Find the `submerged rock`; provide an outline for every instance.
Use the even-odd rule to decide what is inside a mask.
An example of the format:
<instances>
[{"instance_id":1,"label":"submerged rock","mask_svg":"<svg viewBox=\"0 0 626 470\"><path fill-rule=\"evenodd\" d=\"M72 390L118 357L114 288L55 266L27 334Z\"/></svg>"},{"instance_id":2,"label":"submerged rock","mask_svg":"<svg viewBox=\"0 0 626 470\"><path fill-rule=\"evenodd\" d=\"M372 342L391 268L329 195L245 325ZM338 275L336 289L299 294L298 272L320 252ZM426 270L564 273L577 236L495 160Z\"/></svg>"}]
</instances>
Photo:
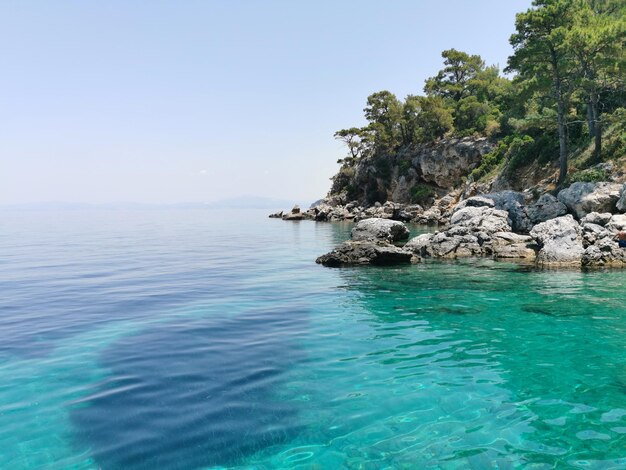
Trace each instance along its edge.
<instances>
[{"instance_id":1,"label":"submerged rock","mask_svg":"<svg viewBox=\"0 0 626 470\"><path fill-rule=\"evenodd\" d=\"M351 234L353 241L376 240L383 240L389 242L394 242L409 239L409 230L402 222L380 218L371 218L359 221L352 230Z\"/></svg>"},{"instance_id":2,"label":"submerged rock","mask_svg":"<svg viewBox=\"0 0 626 470\"><path fill-rule=\"evenodd\" d=\"M354 265L386 265L410 263L413 255L409 252L384 242L364 241L346 241L330 252L317 258L316 263L331 267L336 267Z\"/></svg>"}]
</instances>

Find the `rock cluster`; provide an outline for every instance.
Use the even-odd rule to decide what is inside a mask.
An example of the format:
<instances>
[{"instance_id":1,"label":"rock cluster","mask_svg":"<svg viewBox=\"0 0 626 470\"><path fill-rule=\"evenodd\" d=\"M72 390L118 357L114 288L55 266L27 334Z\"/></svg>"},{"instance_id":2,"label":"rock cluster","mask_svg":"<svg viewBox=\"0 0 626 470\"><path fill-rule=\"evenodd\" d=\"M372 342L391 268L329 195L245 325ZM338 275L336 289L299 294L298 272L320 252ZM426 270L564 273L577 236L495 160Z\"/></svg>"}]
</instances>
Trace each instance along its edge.
<instances>
[{"instance_id":1,"label":"rock cluster","mask_svg":"<svg viewBox=\"0 0 626 470\"><path fill-rule=\"evenodd\" d=\"M490 203L483 201L486 205L463 205L452 215L450 227L443 231L421 235L409 241L404 248L420 258L454 258L478 256L485 256L495 258L535 259L535 251L533 241L530 236L513 233L511 230L510 219L507 212L493 207ZM481 203L475 200L469 204Z\"/></svg>"},{"instance_id":2,"label":"rock cluster","mask_svg":"<svg viewBox=\"0 0 626 470\"><path fill-rule=\"evenodd\" d=\"M415 205L410 206L389 202L365 208L355 203L331 205L332 201L325 200L303 213L296 206L291 212L272 214L287 220L351 220L358 222L352 232L352 239L326 255L320 257L316 262L329 266L339 266L355 264L386 264L415 262L429 258L487 257L497 259L517 259L535 263L539 266L626 267L626 249L620 248L615 239L616 232L626 230L626 214L620 213L626 210L626 185L611 183L575 183L555 195L544 194L531 203L527 194L511 191L504 191L468 197L458 202L464 196L460 193L451 193L441 198L427 210ZM409 232L403 222L440 224L442 230L414 237L401 248L393 244L408 239Z\"/></svg>"}]
</instances>

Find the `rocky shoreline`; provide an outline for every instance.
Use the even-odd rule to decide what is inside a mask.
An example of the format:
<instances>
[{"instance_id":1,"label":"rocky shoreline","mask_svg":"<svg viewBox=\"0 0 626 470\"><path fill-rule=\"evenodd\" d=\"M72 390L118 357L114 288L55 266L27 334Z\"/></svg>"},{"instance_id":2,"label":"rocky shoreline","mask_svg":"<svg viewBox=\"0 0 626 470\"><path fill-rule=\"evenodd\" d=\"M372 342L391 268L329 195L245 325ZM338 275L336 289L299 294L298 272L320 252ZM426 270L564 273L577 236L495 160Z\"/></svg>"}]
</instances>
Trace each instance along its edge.
<instances>
[{"instance_id":1,"label":"rocky shoreline","mask_svg":"<svg viewBox=\"0 0 626 470\"><path fill-rule=\"evenodd\" d=\"M556 196L546 193L534 198L529 194L509 190L466 197L467 192L454 191L439 199L429 208L390 202L364 207L355 202L343 204L328 197L304 212L295 207L291 212L272 214L285 220L337 221L346 220L357 222L352 232L352 238L315 261L326 266L339 266L373 264L417 263L427 259L451 259L471 257L518 260L544 267L626 267L626 249L620 248L614 239L616 232L626 230L626 184L608 182L594 183L577 182L560 191ZM418 236L398 246L409 234L404 222L440 226L439 231Z\"/></svg>"}]
</instances>

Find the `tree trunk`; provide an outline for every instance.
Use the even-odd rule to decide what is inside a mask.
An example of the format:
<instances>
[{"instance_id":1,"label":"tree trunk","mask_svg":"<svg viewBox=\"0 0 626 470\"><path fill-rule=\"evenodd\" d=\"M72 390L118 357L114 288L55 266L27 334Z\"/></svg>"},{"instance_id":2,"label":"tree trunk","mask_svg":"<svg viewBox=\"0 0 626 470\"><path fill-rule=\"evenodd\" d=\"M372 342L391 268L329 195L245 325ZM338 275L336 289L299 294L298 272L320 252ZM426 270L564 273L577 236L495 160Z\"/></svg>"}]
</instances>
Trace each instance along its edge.
<instances>
[{"instance_id":1,"label":"tree trunk","mask_svg":"<svg viewBox=\"0 0 626 470\"><path fill-rule=\"evenodd\" d=\"M602 131L600 119L599 114L599 110L598 103L599 99L596 93L592 93L590 100L592 117L594 124L594 142L593 161L598 163L601 159L602 139Z\"/></svg>"},{"instance_id":2,"label":"tree trunk","mask_svg":"<svg viewBox=\"0 0 626 470\"><path fill-rule=\"evenodd\" d=\"M557 105L558 134L559 138L559 168L558 187L562 186L567 176L568 166L567 143L565 120L565 114L563 98L560 93L560 83L559 85L559 95Z\"/></svg>"},{"instance_id":3,"label":"tree trunk","mask_svg":"<svg viewBox=\"0 0 626 470\"><path fill-rule=\"evenodd\" d=\"M602 143L602 125L600 121L596 121L596 132L594 142L594 159L597 163L601 161Z\"/></svg>"},{"instance_id":4,"label":"tree trunk","mask_svg":"<svg viewBox=\"0 0 626 470\"><path fill-rule=\"evenodd\" d=\"M559 67L558 59L555 48L551 47L550 49L552 70L553 72L555 97L557 102L557 120L559 143L559 168L558 187L562 186L567 176L568 165L567 144L567 139L565 117L565 102L563 94L563 87Z\"/></svg>"},{"instance_id":5,"label":"tree trunk","mask_svg":"<svg viewBox=\"0 0 626 470\"><path fill-rule=\"evenodd\" d=\"M588 126L589 134L591 137L595 137L595 122L594 118L592 98L590 98L587 103L586 110L586 115Z\"/></svg>"}]
</instances>

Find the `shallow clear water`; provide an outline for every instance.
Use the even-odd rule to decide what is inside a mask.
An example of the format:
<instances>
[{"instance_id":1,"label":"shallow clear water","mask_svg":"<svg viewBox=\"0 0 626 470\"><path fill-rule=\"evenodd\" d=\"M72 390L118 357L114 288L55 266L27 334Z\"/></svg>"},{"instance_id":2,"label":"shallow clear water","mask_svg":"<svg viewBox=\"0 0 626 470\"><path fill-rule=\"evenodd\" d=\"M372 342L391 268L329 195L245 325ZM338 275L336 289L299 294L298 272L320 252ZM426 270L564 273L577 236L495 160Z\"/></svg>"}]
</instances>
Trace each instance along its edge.
<instances>
[{"instance_id":1,"label":"shallow clear water","mask_svg":"<svg viewBox=\"0 0 626 470\"><path fill-rule=\"evenodd\" d=\"M266 218L263 212L156 211L37 212L0 214L0 468L188 469L217 467L296 468L626 468L626 272L535 271L512 264L482 260L385 268L327 269L314 264L314 258L348 236L349 224L290 223Z\"/></svg>"}]
</instances>

